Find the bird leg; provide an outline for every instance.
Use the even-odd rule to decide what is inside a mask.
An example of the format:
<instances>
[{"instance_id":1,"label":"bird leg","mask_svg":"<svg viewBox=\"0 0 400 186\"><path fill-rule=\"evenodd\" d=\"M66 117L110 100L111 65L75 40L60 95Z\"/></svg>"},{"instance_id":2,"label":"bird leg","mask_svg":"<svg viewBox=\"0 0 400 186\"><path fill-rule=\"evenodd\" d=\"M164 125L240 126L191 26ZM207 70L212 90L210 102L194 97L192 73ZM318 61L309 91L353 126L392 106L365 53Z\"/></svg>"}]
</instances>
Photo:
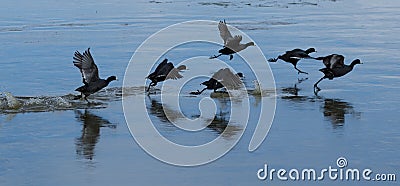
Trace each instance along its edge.
<instances>
[{"instance_id":1,"label":"bird leg","mask_svg":"<svg viewBox=\"0 0 400 186\"><path fill-rule=\"evenodd\" d=\"M218 54L220 55L215 55L210 57L209 59L214 59L219 57L224 54Z\"/></svg>"},{"instance_id":2,"label":"bird leg","mask_svg":"<svg viewBox=\"0 0 400 186\"><path fill-rule=\"evenodd\" d=\"M151 82L146 90L146 92L149 92L151 86Z\"/></svg>"},{"instance_id":3,"label":"bird leg","mask_svg":"<svg viewBox=\"0 0 400 186\"><path fill-rule=\"evenodd\" d=\"M309 73L302 71L301 70L296 67L298 66L294 66L294 67L298 72L298 74L302 73L307 74Z\"/></svg>"},{"instance_id":4,"label":"bird leg","mask_svg":"<svg viewBox=\"0 0 400 186\"><path fill-rule=\"evenodd\" d=\"M91 102L89 102L86 96L81 96L85 99L83 100L86 100L88 104L91 104Z\"/></svg>"},{"instance_id":5,"label":"bird leg","mask_svg":"<svg viewBox=\"0 0 400 186\"><path fill-rule=\"evenodd\" d=\"M314 93L317 94L321 89L317 86L319 82L320 83L324 78L325 80L325 76L321 78L314 84Z\"/></svg>"},{"instance_id":6,"label":"bird leg","mask_svg":"<svg viewBox=\"0 0 400 186\"><path fill-rule=\"evenodd\" d=\"M200 91L198 89L197 92L192 91L194 92L190 92L190 94L196 95L200 95L203 91L207 89L208 88L205 88Z\"/></svg>"},{"instance_id":7,"label":"bird leg","mask_svg":"<svg viewBox=\"0 0 400 186\"><path fill-rule=\"evenodd\" d=\"M151 87L151 86L155 86L156 84L152 82L151 82L148 87L146 91L146 92L150 92L149 91Z\"/></svg>"}]
</instances>

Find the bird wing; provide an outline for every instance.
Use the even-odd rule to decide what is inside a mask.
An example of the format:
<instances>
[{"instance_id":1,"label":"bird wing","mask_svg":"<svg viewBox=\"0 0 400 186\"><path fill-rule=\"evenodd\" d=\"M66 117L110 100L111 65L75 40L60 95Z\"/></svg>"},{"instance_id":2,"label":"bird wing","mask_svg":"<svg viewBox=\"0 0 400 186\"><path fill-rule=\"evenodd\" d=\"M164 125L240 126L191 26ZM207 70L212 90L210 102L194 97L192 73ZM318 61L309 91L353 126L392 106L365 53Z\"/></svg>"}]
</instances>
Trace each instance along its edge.
<instances>
[{"instance_id":1,"label":"bird wing","mask_svg":"<svg viewBox=\"0 0 400 186\"><path fill-rule=\"evenodd\" d=\"M82 75L83 81L86 84L97 81L99 78L98 68L96 65L90 52L90 48L89 48L82 54L78 51L77 51L74 53L73 62L74 65L79 68Z\"/></svg>"},{"instance_id":2,"label":"bird wing","mask_svg":"<svg viewBox=\"0 0 400 186\"><path fill-rule=\"evenodd\" d=\"M327 68L331 69L335 68L339 68L344 66L344 56L336 54L331 54L333 55L326 56L323 60L323 62L326 67Z\"/></svg>"},{"instance_id":3,"label":"bird wing","mask_svg":"<svg viewBox=\"0 0 400 186\"><path fill-rule=\"evenodd\" d=\"M160 72L161 69L165 67L168 63L167 64L168 60L169 59L165 59L156 67L155 72Z\"/></svg>"},{"instance_id":4,"label":"bird wing","mask_svg":"<svg viewBox=\"0 0 400 186\"><path fill-rule=\"evenodd\" d=\"M157 73L157 76L158 78L165 77L165 79L178 79L183 77L183 76L179 74L179 70L173 67L175 66L170 62L168 64L166 60L164 60L157 68L155 72Z\"/></svg>"},{"instance_id":5,"label":"bird wing","mask_svg":"<svg viewBox=\"0 0 400 186\"><path fill-rule=\"evenodd\" d=\"M163 69L167 66L168 62L167 64L168 59L164 59L156 68L154 71L154 72L151 73L146 77L150 79L159 78L161 76L166 76L166 74L163 74L161 73L162 69Z\"/></svg>"},{"instance_id":6,"label":"bird wing","mask_svg":"<svg viewBox=\"0 0 400 186\"><path fill-rule=\"evenodd\" d=\"M324 64L326 68L330 68L331 66L331 59L333 55L328 55L330 56L320 57L321 59L322 57L323 63Z\"/></svg>"},{"instance_id":7,"label":"bird wing","mask_svg":"<svg viewBox=\"0 0 400 186\"><path fill-rule=\"evenodd\" d=\"M238 47L242 39L242 36L240 35L235 35L234 37L228 40L226 46L231 49L236 51L237 52L236 50L238 50Z\"/></svg>"},{"instance_id":8,"label":"bird wing","mask_svg":"<svg viewBox=\"0 0 400 186\"><path fill-rule=\"evenodd\" d=\"M344 66L344 56L340 55L334 55L334 57L330 60L332 61L331 64L331 69L336 68L340 68Z\"/></svg>"},{"instance_id":9,"label":"bird wing","mask_svg":"<svg viewBox=\"0 0 400 186\"><path fill-rule=\"evenodd\" d=\"M225 22L221 21L220 21L218 25L218 30L219 28L221 38L224 40L224 46L226 46L228 42L228 40L232 39L233 38Z\"/></svg>"},{"instance_id":10,"label":"bird wing","mask_svg":"<svg viewBox=\"0 0 400 186\"><path fill-rule=\"evenodd\" d=\"M237 89L241 87L242 86L242 82L239 77L231 72L229 68L224 68L226 69L221 69L214 74L212 78L215 79L221 83L225 88L230 89Z\"/></svg>"},{"instance_id":11,"label":"bird wing","mask_svg":"<svg viewBox=\"0 0 400 186\"><path fill-rule=\"evenodd\" d=\"M180 73L179 75L179 70L175 68L172 68L170 72L168 74L166 78L167 79L175 79L173 80L179 79L183 77Z\"/></svg>"}]
</instances>

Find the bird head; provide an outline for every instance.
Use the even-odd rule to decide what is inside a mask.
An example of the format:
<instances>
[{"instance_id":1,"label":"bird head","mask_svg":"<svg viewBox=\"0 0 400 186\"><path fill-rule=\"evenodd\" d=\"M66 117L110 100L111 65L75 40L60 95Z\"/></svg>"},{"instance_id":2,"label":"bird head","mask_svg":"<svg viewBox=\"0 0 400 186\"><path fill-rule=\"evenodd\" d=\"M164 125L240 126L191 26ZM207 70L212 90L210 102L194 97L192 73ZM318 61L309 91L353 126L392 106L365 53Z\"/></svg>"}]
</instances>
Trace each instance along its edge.
<instances>
[{"instance_id":1,"label":"bird head","mask_svg":"<svg viewBox=\"0 0 400 186\"><path fill-rule=\"evenodd\" d=\"M250 46L255 46L255 43L253 42L249 42L245 45Z\"/></svg>"},{"instance_id":2,"label":"bird head","mask_svg":"<svg viewBox=\"0 0 400 186\"><path fill-rule=\"evenodd\" d=\"M315 48L309 48L305 51L307 54L311 53L316 52Z\"/></svg>"},{"instance_id":3,"label":"bird head","mask_svg":"<svg viewBox=\"0 0 400 186\"><path fill-rule=\"evenodd\" d=\"M358 64L363 64L360 59L356 59L351 63Z\"/></svg>"},{"instance_id":4,"label":"bird head","mask_svg":"<svg viewBox=\"0 0 400 186\"><path fill-rule=\"evenodd\" d=\"M117 77L115 76L112 76L108 77L106 81L109 82L116 80L117 80Z\"/></svg>"},{"instance_id":5,"label":"bird head","mask_svg":"<svg viewBox=\"0 0 400 186\"><path fill-rule=\"evenodd\" d=\"M352 67L353 67L357 64L364 64L359 60L361 59L356 59L349 65Z\"/></svg>"}]
</instances>

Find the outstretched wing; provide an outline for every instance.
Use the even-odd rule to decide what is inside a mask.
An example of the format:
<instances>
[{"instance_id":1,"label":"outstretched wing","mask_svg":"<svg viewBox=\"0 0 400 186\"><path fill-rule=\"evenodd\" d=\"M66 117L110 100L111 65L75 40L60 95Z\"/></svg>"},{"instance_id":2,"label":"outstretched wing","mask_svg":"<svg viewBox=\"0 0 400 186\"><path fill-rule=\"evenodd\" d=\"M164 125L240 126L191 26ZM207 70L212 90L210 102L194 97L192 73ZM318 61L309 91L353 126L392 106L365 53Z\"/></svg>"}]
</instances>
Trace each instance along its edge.
<instances>
[{"instance_id":1,"label":"outstretched wing","mask_svg":"<svg viewBox=\"0 0 400 186\"><path fill-rule=\"evenodd\" d=\"M178 79L183 77L183 76L179 74L179 70L173 67L175 66L170 62L167 63L167 59L165 59L156 69L155 73L157 74L156 78L163 79L165 78L165 80L168 79Z\"/></svg>"},{"instance_id":2,"label":"outstretched wing","mask_svg":"<svg viewBox=\"0 0 400 186\"><path fill-rule=\"evenodd\" d=\"M166 69L168 59L164 59L156 68L154 71L154 72L151 73L146 77L152 80L156 78L160 78L162 76L166 76L166 73L162 71L166 71L163 69Z\"/></svg>"},{"instance_id":3,"label":"outstretched wing","mask_svg":"<svg viewBox=\"0 0 400 186\"><path fill-rule=\"evenodd\" d=\"M168 59L165 59L156 67L155 72L161 72L161 69L165 67L167 65Z\"/></svg>"},{"instance_id":4,"label":"outstretched wing","mask_svg":"<svg viewBox=\"0 0 400 186\"><path fill-rule=\"evenodd\" d=\"M227 46L228 40L232 39L233 38L231 34L228 29L227 25L226 25L225 21L220 21L218 25L218 28L220 32L220 35L224 42L224 46Z\"/></svg>"},{"instance_id":5,"label":"outstretched wing","mask_svg":"<svg viewBox=\"0 0 400 186\"><path fill-rule=\"evenodd\" d=\"M179 79L183 77L180 73L179 75L179 70L175 68L172 68L170 72L168 74L166 78L167 79L175 79L173 80Z\"/></svg>"},{"instance_id":6,"label":"outstretched wing","mask_svg":"<svg viewBox=\"0 0 400 186\"><path fill-rule=\"evenodd\" d=\"M231 49L234 50L238 50L238 47L240 43L242 40L242 36L240 35L235 35L234 37L228 40L226 46Z\"/></svg>"},{"instance_id":7,"label":"outstretched wing","mask_svg":"<svg viewBox=\"0 0 400 186\"><path fill-rule=\"evenodd\" d=\"M84 85L85 84L87 84L91 82L95 82L95 81L99 80L98 68L97 67L90 52L90 48L89 48L82 54L78 51L77 51L74 53L73 62L74 65L79 68L82 75Z\"/></svg>"},{"instance_id":8,"label":"outstretched wing","mask_svg":"<svg viewBox=\"0 0 400 186\"><path fill-rule=\"evenodd\" d=\"M232 73L229 68L224 68L226 69L221 69L214 74L212 78L220 82L225 88L230 89L239 89L242 85L242 83L238 75Z\"/></svg>"}]
</instances>

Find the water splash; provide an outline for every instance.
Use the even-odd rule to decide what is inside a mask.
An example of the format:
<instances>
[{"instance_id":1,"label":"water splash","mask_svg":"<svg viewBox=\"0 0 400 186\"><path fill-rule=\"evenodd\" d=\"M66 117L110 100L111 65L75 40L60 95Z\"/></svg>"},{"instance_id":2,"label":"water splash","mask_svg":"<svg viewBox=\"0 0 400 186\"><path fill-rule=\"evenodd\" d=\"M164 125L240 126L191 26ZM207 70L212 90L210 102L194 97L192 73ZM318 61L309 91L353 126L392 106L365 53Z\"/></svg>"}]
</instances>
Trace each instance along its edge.
<instances>
[{"instance_id":1,"label":"water splash","mask_svg":"<svg viewBox=\"0 0 400 186\"><path fill-rule=\"evenodd\" d=\"M17 109L21 107L21 102L16 99L11 93L7 92L4 93L6 100L5 102L7 107L11 109ZM3 101L2 102L3 104Z\"/></svg>"},{"instance_id":2,"label":"water splash","mask_svg":"<svg viewBox=\"0 0 400 186\"><path fill-rule=\"evenodd\" d=\"M107 103L115 101L121 101L123 96L127 96L144 95L145 91L145 86L138 87L113 87L105 89L93 94L88 97L89 103L82 99L75 100L76 95L70 94L59 96L38 96L34 97L22 96L15 96L9 92L5 92L1 94L0 99L0 114L8 114L30 112L46 112L62 110L89 109L107 108Z\"/></svg>"},{"instance_id":3,"label":"water splash","mask_svg":"<svg viewBox=\"0 0 400 186\"><path fill-rule=\"evenodd\" d=\"M253 81L254 88L252 91L251 89L248 91L250 95L261 97L273 97L277 96L275 90L276 89L262 89L258 81L256 80Z\"/></svg>"},{"instance_id":4,"label":"water splash","mask_svg":"<svg viewBox=\"0 0 400 186\"><path fill-rule=\"evenodd\" d=\"M15 96L9 92L4 92L0 98L0 114L22 113L27 112L47 112L61 110L88 109L93 109L104 108L107 106L107 102L121 100L122 92L122 88L110 88L92 95L89 98L90 103L80 99L78 100L75 99L76 96L72 94L69 94L61 96L43 96L31 97Z\"/></svg>"}]
</instances>

